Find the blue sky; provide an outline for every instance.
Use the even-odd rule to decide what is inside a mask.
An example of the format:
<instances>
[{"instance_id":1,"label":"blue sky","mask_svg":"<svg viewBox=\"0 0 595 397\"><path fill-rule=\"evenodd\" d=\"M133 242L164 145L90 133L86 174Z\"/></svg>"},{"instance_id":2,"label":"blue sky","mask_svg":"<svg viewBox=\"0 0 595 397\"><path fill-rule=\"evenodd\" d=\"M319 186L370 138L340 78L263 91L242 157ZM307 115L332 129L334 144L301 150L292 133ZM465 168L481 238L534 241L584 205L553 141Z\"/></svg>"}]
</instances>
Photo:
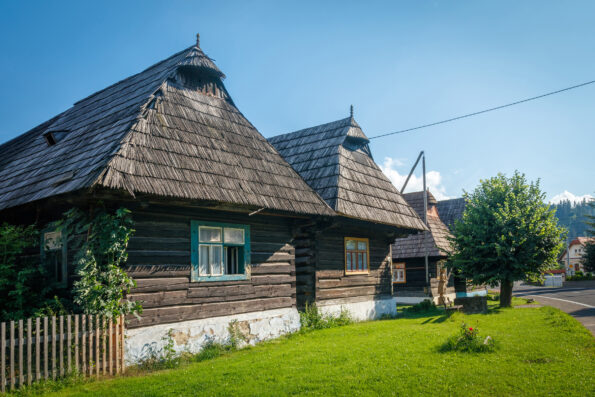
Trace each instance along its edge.
<instances>
[{"instance_id":1,"label":"blue sky","mask_svg":"<svg viewBox=\"0 0 595 397\"><path fill-rule=\"evenodd\" d=\"M0 143L11 139L71 106L75 102L192 44L196 33L201 32L201 46L228 76L225 83L240 110L266 137L346 117L353 103L356 119L369 137L487 108L595 79L595 2L511 1L427 1L357 2L173 1L2 2L0 6L0 73L4 94L0 98ZM595 113L595 84L583 88L519 106L444 125L371 141L374 158L397 184L401 182L421 149L426 151L431 188L442 197L455 197L475 187L481 179L518 169L533 180L539 178L548 199L566 190L576 195L595 194L595 169L593 160ZM411 187L420 186L417 178Z\"/></svg>"}]
</instances>

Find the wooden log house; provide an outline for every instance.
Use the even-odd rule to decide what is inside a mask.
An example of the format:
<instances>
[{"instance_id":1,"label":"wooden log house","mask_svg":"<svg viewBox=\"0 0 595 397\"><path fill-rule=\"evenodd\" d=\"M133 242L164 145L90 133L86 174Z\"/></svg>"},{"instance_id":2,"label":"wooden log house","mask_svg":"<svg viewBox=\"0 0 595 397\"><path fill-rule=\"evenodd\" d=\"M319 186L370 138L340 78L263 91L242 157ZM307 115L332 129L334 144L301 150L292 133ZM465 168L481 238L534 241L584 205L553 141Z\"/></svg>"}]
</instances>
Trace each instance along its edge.
<instances>
[{"instance_id":1,"label":"wooden log house","mask_svg":"<svg viewBox=\"0 0 595 397\"><path fill-rule=\"evenodd\" d=\"M251 343L299 329L298 307L309 300L319 302L371 302L391 296L389 243L398 235L425 228L420 220L373 162L363 133L352 118L327 125L326 142L314 151L303 151L297 156L312 165L303 171L292 154L294 143L282 147L280 136L268 142L236 107L223 83L224 75L200 47L198 43L142 71L85 98L57 116L0 146L0 221L42 226L61 217L61 213L74 206L87 211L102 205L112 209L124 206L132 211L136 231L129 244L127 271L138 283L128 298L142 302L144 311L140 319L129 316L126 343L127 361L134 362L161 348L163 336L172 330L176 349L196 351L207 341L227 338L227 325L234 320ZM52 275L69 287L74 279L73 253L67 247L68 236L57 236L54 230L42 232L42 258L51 258ZM374 316L394 310L385 303L367 314ZM319 166L323 152L328 154L328 164ZM315 136L302 130L297 135Z\"/></svg>"},{"instance_id":2,"label":"wooden log house","mask_svg":"<svg viewBox=\"0 0 595 397\"><path fill-rule=\"evenodd\" d=\"M283 157L338 215L312 227L302 227L299 242L296 248L296 264L298 303L315 302L326 311L335 313L345 308L358 318L372 318L385 313L394 313L396 309L391 286L391 262L390 245L396 237L405 235L407 230L416 231L425 229L421 220L375 163L370 152L369 141L352 115L345 119L269 138L271 142Z\"/></svg>"}]
</instances>

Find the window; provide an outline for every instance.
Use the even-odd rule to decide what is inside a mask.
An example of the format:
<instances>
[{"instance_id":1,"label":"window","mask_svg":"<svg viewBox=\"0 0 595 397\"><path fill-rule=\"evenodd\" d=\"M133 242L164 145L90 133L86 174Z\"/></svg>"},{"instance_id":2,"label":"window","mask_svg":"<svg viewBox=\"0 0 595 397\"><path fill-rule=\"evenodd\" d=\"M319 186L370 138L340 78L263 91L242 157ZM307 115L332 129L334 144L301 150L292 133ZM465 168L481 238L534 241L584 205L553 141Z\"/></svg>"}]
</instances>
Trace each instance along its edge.
<instances>
[{"instance_id":1,"label":"window","mask_svg":"<svg viewBox=\"0 0 595 397\"><path fill-rule=\"evenodd\" d=\"M250 231L249 226L209 222L191 221L192 281L221 281L242 280L248 278L250 259Z\"/></svg>"},{"instance_id":2,"label":"window","mask_svg":"<svg viewBox=\"0 0 595 397\"><path fill-rule=\"evenodd\" d=\"M393 283L405 283L406 281L406 274L405 263L393 263Z\"/></svg>"},{"instance_id":3,"label":"window","mask_svg":"<svg viewBox=\"0 0 595 397\"><path fill-rule=\"evenodd\" d=\"M44 133L44 137L48 146L52 146L54 145L63 139L68 133L68 131L51 131Z\"/></svg>"},{"instance_id":4,"label":"window","mask_svg":"<svg viewBox=\"0 0 595 397\"><path fill-rule=\"evenodd\" d=\"M66 286L68 274L67 267L67 253L66 240L61 231L52 230L54 231L47 231L42 233L41 250L41 256L42 262L46 269L48 276L52 281L56 282L62 286Z\"/></svg>"},{"instance_id":5,"label":"window","mask_svg":"<svg viewBox=\"0 0 595 397\"><path fill-rule=\"evenodd\" d=\"M369 240L364 238L359 238L345 237L345 264L346 274L369 273Z\"/></svg>"}]
</instances>

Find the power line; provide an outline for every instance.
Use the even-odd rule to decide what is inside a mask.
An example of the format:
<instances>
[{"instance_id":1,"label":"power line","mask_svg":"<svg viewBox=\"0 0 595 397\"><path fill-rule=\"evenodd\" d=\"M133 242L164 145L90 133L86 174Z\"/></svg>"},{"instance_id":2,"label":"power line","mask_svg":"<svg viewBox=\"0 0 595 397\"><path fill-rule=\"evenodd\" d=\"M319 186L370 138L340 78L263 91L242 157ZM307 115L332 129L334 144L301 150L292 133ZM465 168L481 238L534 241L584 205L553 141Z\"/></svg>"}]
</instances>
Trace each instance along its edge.
<instances>
[{"instance_id":1,"label":"power line","mask_svg":"<svg viewBox=\"0 0 595 397\"><path fill-rule=\"evenodd\" d=\"M415 127L370 137L369 139L374 139L383 137L407 132L430 127L462 119L497 110L513 106L542 98L578 88L595 83L595 79L584 83L565 88L540 95L491 108L475 112L452 118Z\"/></svg>"}]
</instances>

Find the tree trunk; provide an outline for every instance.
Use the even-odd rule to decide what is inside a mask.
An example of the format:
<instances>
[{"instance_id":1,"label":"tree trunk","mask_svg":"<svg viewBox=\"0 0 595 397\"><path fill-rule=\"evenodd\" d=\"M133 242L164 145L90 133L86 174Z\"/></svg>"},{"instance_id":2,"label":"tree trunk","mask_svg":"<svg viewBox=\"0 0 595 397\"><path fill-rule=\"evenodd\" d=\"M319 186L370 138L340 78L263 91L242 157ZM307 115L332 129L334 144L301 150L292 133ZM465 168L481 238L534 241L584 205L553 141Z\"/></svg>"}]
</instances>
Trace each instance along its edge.
<instances>
[{"instance_id":1,"label":"tree trunk","mask_svg":"<svg viewBox=\"0 0 595 397\"><path fill-rule=\"evenodd\" d=\"M500 286L500 307L511 307L512 294L513 286L513 282L508 280L502 280Z\"/></svg>"}]
</instances>

